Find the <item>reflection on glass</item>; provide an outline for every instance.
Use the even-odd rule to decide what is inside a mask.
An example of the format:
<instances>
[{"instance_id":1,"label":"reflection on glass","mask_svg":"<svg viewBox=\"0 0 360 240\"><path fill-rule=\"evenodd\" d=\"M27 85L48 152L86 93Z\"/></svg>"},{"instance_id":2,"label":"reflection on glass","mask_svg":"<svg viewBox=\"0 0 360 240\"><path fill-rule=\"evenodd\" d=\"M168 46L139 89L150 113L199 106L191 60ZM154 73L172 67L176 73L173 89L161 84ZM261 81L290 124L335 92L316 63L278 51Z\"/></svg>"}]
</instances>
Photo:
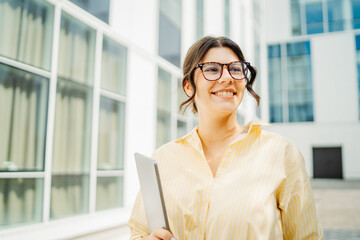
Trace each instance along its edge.
<instances>
[{"instance_id":1,"label":"reflection on glass","mask_svg":"<svg viewBox=\"0 0 360 240\"><path fill-rule=\"evenodd\" d=\"M160 5L159 18L159 55L178 67L180 67L181 41L181 0L160 0L159 5Z\"/></svg>"},{"instance_id":2,"label":"reflection on glass","mask_svg":"<svg viewBox=\"0 0 360 240\"><path fill-rule=\"evenodd\" d=\"M177 138L179 138L185 136L187 133L187 126L186 122L185 122L181 120L177 120Z\"/></svg>"},{"instance_id":3,"label":"reflection on glass","mask_svg":"<svg viewBox=\"0 0 360 240\"><path fill-rule=\"evenodd\" d=\"M95 45L95 31L84 24L65 13L63 13L61 19L60 39L59 46L58 74L61 78L68 79L81 83L85 83L92 86L93 80L94 59Z\"/></svg>"},{"instance_id":4,"label":"reflection on glass","mask_svg":"<svg viewBox=\"0 0 360 240\"><path fill-rule=\"evenodd\" d=\"M0 64L0 110L1 114L0 121L0 171L40 171L44 169L46 125L49 84L48 79L8 66Z\"/></svg>"},{"instance_id":5,"label":"reflection on glass","mask_svg":"<svg viewBox=\"0 0 360 240\"><path fill-rule=\"evenodd\" d=\"M327 5L328 12L329 30L331 32L335 31L339 31L344 30L344 25L345 21L344 16L344 12L343 14L344 8L343 10L344 1L342 0L328 0Z\"/></svg>"},{"instance_id":6,"label":"reflection on glass","mask_svg":"<svg viewBox=\"0 0 360 240\"><path fill-rule=\"evenodd\" d=\"M291 10L292 28L292 34L295 35L301 35L301 24L300 9L300 5L299 0L292 0L291 3Z\"/></svg>"},{"instance_id":7,"label":"reflection on glass","mask_svg":"<svg viewBox=\"0 0 360 240\"><path fill-rule=\"evenodd\" d=\"M359 29L360 27L360 0L351 0L352 9L353 21L353 28L355 29Z\"/></svg>"},{"instance_id":8,"label":"reflection on glass","mask_svg":"<svg viewBox=\"0 0 360 240\"><path fill-rule=\"evenodd\" d=\"M230 35L230 0L225 0L225 4L224 9L225 7L224 11L225 9L224 17L225 31L225 35L229 37Z\"/></svg>"},{"instance_id":9,"label":"reflection on glass","mask_svg":"<svg viewBox=\"0 0 360 240\"><path fill-rule=\"evenodd\" d=\"M0 41L0 55L14 59L46 70L50 70L51 60L51 53L52 31L54 8L53 6L45 1L35 0L2 0L0 3L0 30L1 34Z\"/></svg>"},{"instance_id":10,"label":"reflection on glass","mask_svg":"<svg viewBox=\"0 0 360 240\"><path fill-rule=\"evenodd\" d=\"M178 112L179 114L183 114L181 113L183 112L186 105L185 104L180 112L180 106L182 103L183 102L188 99L188 98L183 89L182 84L182 80L180 79L178 79L177 97L177 101L178 105L177 103ZM191 106L190 106L186 109L186 113L190 107L191 110Z\"/></svg>"},{"instance_id":11,"label":"reflection on glass","mask_svg":"<svg viewBox=\"0 0 360 240\"><path fill-rule=\"evenodd\" d=\"M287 51L288 55L287 60L287 73L289 113L289 121L292 122L313 121L313 104L312 83L311 70L310 47L310 42L300 42L298 43L291 43L287 44Z\"/></svg>"},{"instance_id":12,"label":"reflection on glass","mask_svg":"<svg viewBox=\"0 0 360 240\"><path fill-rule=\"evenodd\" d=\"M122 207L123 205L123 177L98 177L97 179L96 202L96 210L102 210L106 209Z\"/></svg>"},{"instance_id":13,"label":"reflection on glass","mask_svg":"<svg viewBox=\"0 0 360 240\"><path fill-rule=\"evenodd\" d=\"M52 180L51 195L51 207L50 218L55 219L62 218L88 212L89 186L89 175L73 174L53 174Z\"/></svg>"},{"instance_id":14,"label":"reflection on glass","mask_svg":"<svg viewBox=\"0 0 360 240\"><path fill-rule=\"evenodd\" d=\"M316 3L307 3L305 9L306 13L307 33L309 34L322 33L323 31L323 20L322 3L320 2Z\"/></svg>"},{"instance_id":15,"label":"reflection on glass","mask_svg":"<svg viewBox=\"0 0 360 240\"><path fill-rule=\"evenodd\" d=\"M360 118L360 35L357 35L355 39L356 43L356 52L357 66L358 82L358 100L359 116L359 120Z\"/></svg>"},{"instance_id":16,"label":"reflection on glass","mask_svg":"<svg viewBox=\"0 0 360 240\"><path fill-rule=\"evenodd\" d=\"M98 153L98 170L123 169L124 145L124 134L125 108L125 104L105 97L101 97L100 106L99 128Z\"/></svg>"},{"instance_id":17,"label":"reflection on glass","mask_svg":"<svg viewBox=\"0 0 360 240\"><path fill-rule=\"evenodd\" d=\"M18 225L27 223L31 223L40 222L42 218L43 181L42 179L24 178L10 179L0 179L0 229L10 226Z\"/></svg>"},{"instance_id":18,"label":"reflection on glass","mask_svg":"<svg viewBox=\"0 0 360 240\"><path fill-rule=\"evenodd\" d=\"M282 109L283 105L282 92L282 75L281 58L280 45L272 45L268 47L268 63L269 85L269 95L270 117L270 122L283 122L283 113Z\"/></svg>"},{"instance_id":19,"label":"reflection on glass","mask_svg":"<svg viewBox=\"0 0 360 240\"><path fill-rule=\"evenodd\" d=\"M61 22L60 39L60 45L58 69L58 78L55 113L54 138L52 169L51 206L51 218L55 219L87 212L88 208L89 175L92 111L92 94L94 51L94 43L95 31L82 23L63 13Z\"/></svg>"},{"instance_id":20,"label":"reflection on glass","mask_svg":"<svg viewBox=\"0 0 360 240\"><path fill-rule=\"evenodd\" d=\"M101 82L101 88L118 93L122 95L126 95L126 70L127 50L126 48L112 40L104 36L103 45L102 59ZM139 68L141 69L141 65Z\"/></svg>"},{"instance_id":21,"label":"reflection on glass","mask_svg":"<svg viewBox=\"0 0 360 240\"><path fill-rule=\"evenodd\" d=\"M110 0L100 0L102 1L96 0L69 0L74 3L80 7L98 18L106 23L109 23L109 16Z\"/></svg>"},{"instance_id":22,"label":"reflection on glass","mask_svg":"<svg viewBox=\"0 0 360 240\"><path fill-rule=\"evenodd\" d=\"M169 141L171 137L171 88L171 74L160 68L158 70L158 78L157 101L157 147Z\"/></svg>"},{"instance_id":23,"label":"reflection on glass","mask_svg":"<svg viewBox=\"0 0 360 240\"><path fill-rule=\"evenodd\" d=\"M204 0L196 0L196 35L197 39L200 39L204 34Z\"/></svg>"}]
</instances>

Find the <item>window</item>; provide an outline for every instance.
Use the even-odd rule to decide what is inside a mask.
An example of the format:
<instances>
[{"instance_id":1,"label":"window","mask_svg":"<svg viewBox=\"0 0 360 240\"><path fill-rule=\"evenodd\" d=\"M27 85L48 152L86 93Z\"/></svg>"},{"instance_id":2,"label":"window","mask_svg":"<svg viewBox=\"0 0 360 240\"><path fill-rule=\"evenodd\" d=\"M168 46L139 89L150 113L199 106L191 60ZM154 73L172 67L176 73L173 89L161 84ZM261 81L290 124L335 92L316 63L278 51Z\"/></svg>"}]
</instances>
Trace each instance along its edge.
<instances>
[{"instance_id":1,"label":"window","mask_svg":"<svg viewBox=\"0 0 360 240\"><path fill-rule=\"evenodd\" d=\"M307 32L308 34L321 33L324 31L323 28L323 22L322 3L320 2L309 2L311 3L306 3L305 7L306 15L306 20Z\"/></svg>"},{"instance_id":2,"label":"window","mask_svg":"<svg viewBox=\"0 0 360 240\"><path fill-rule=\"evenodd\" d=\"M159 23L159 55L178 67L180 67L181 51L181 0L160 0Z\"/></svg>"},{"instance_id":3,"label":"window","mask_svg":"<svg viewBox=\"0 0 360 240\"><path fill-rule=\"evenodd\" d=\"M4 0L0 2L0 30L1 34L0 41L0 55L47 70L50 70L51 60L52 27L53 23L54 7L45 1L35 0L25 0L21 1L15 0Z\"/></svg>"},{"instance_id":4,"label":"window","mask_svg":"<svg viewBox=\"0 0 360 240\"><path fill-rule=\"evenodd\" d=\"M157 104L157 137L156 146L158 147L172 140L182 137L188 133L197 123L195 116L191 113L191 106L184 112L179 109L180 104L187 99L187 97L182 88L182 83L180 79L174 76L169 72L159 67L158 72Z\"/></svg>"},{"instance_id":5,"label":"window","mask_svg":"<svg viewBox=\"0 0 360 240\"><path fill-rule=\"evenodd\" d=\"M310 42L298 42L294 43L271 45L268 47L269 81L269 86L270 122L301 122L312 121L314 120L313 111L313 103L312 82L311 69L310 46Z\"/></svg>"},{"instance_id":6,"label":"window","mask_svg":"<svg viewBox=\"0 0 360 240\"><path fill-rule=\"evenodd\" d=\"M46 125L49 85L49 79L2 64L0 64L0 107L1 111L0 126L0 171L10 172L33 171L44 171ZM0 183L0 228L28 223L40 222L42 218L43 178L1 178Z\"/></svg>"},{"instance_id":7,"label":"window","mask_svg":"<svg viewBox=\"0 0 360 240\"><path fill-rule=\"evenodd\" d=\"M49 80L43 77L32 74L19 69L0 64L0 107L1 111L0 126L0 171L40 171L44 170L46 125L49 87Z\"/></svg>"},{"instance_id":8,"label":"window","mask_svg":"<svg viewBox=\"0 0 360 240\"><path fill-rule=\"evenodd\" d=\"M358 98L359 114L359 121L360 119L360 35L358 35L355 37L356 45L356 55L357 65L358 81Z\"/></svg>"},{"instance_id":9,"label":"window","mask_svg":"<svg viewBox=\"0 0 360 240\"><path fill-rule=\"evenodd\" d=\"M40 222L42 219L43 179L39 178L11 178L7 179L0 179L0 211L1 209L0 218L0 228L8 226L13 226L28 223L33 223Z\"/></svg>"},{"instance_id":10,"label":"window","mask_svg":"<svg viewBox=\"0 0 360 240\"><path fill-rule=\"evenodd\" d=\"M296 122L313 121L313 100L312 87L310 50L310 42L299 42L297 43L289 43L286 45L287 57L287 73L288 97L289 119L290 122Z\"/></svg>"},{"instance_id":11,"label":"window","mask_svg":"<svg viewBox=\"0 0 360 240\"><path fill-rule=\"evenodd\" d=\"M204 0L196 0L196 20L197 18L196 27L196 35L197 39L200 39L204 34Z\"/></svg>"},{"instance_id":12,"label":"window","mask_svg":"<svg viewBox=\"0 0 360 240\"><path fill-rule=\"evenodd\" d=\"M53 158L52 167L51 211L51 218L55 219L87 212L88 208L90 154L92 111L93 74L94 64L95 36L95 31L67 14L63 13L61 21L60 38L59 46L58 75L55 116Z\"/></svg>"},{"instance_id":13,"label":"window","mask_svg":"<svg viewBox=\"0 0 360 240\"><path fill-rule=\"evenodd\" d=\"M167 142L170 141L171 137L171 84L172 86L171 79L171 74L159 67L158 72L158 77L157 100L157 139L156 143L157 147L158 147Z\"/></svg>"},{"instance_id":14,"label":"window","mask_svg":"<svg viewBox=\"0 0 360 240\"><path fill-rule=\"evenodd\" d=\"M344 27L345 23L344 15L345 17L344 10L344 1L342 0L328 0L327 4L328 14L328 19L329 31L331 32L336 31L340 31L344 30L345 26Z\"/></svg>"},{"instance_id":15,"label":"window","mask_svg":"<svg viewBox=\"0 0 360 240\"><path fill-rule=\"evenodd\" d=\"M283 122L283 100L282 95L283 97L282 88L282 75L281 56L280 45L273 45L268 47L268 65L269 73L268 71L269 77L269 94L270 116L270 122Z\"/></svg>"},{"instance_id":16,"label":"window","mask_svg":"<svg viewBox=\"0 0 360 240\"><path fill-rule=\"evenodd\" d=\"M351 0L352 12L353 21L352 25L354 29L359 29L360 27L360 0Z\"/></svg>"},{"instance_id":17,"label":"window","mask_svg":"<svg viewBox=\"0 0 360 240\"><path fill-rule=\"evenodd\" d=\"M353 28L360 28L360 0L291 0L292 35L298 35L313 34L326 32L343 31L351 27L350 21L353 21Z\"/></svg>"},{"instance_id":18,"label":"window","mask_svg":"<svg viewBox=\"0 0 360 240\"><path fill-rule=\"evenodd\" d=\"M101 83L101 88L110 91L120 94L124 96L126 95L126 70L127 64L126 66L127 56L127 49L104 35L103 44L102 60Z\"/></svg>"},{"instance_id":19,"label":"window","mask_svg":"<svg viewBox=\"0 0 360 240\"><path fill-rule=\"evenodd\" d=\"M230 0L225 0L224 11L224 23L225 35L229 37L230 35Z\"/></svg>"},{"instance_id":20,"label":"window","mask_svg":"<svg viewBox=\"0 0 360 240\"><path fill-rule=\"evenodd\" d=\"M98 18L106 23L109 23L109 16L110 0L100 0L102 1L94 0L69 0L74 3L91 14Z\"/></svg>"}]
</instances>

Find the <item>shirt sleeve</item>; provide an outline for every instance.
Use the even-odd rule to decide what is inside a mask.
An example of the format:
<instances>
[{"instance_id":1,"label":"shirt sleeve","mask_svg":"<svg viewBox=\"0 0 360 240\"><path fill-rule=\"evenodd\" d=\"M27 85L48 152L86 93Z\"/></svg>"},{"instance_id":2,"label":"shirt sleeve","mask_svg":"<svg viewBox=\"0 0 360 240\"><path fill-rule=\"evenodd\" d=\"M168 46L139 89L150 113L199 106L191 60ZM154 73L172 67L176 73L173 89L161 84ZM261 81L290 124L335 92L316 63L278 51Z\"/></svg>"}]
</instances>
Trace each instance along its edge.
<instances>
[{"instance_id":1,"label":"shirt sleeve","mask_svg":"<svg viewBox=\"0 0 360 240\"><path fill-rule=\"evenodd\" d=\"M129 220L130 236L130 240L134 240L141 239L145 236L150 235L149 231L145 213L143 201L142 196L140 191L139 191Z\"/></svg>"},{"instance_id":2,"label":"shirt sleeve","mask_svg":"<svg viewBox=\"0 0 360 240\"><path fill-rule=\"evenodd\" d=\"M284 154L284 163L286 178L282 183L280 187L279 207L281 211L281 216L283 232L283 239L322 239L323 233L316 214L315 204L308 176L305 169L304 159L302 155L292 142L289 142L286 147Z\"/></svg>"}]
</instances>

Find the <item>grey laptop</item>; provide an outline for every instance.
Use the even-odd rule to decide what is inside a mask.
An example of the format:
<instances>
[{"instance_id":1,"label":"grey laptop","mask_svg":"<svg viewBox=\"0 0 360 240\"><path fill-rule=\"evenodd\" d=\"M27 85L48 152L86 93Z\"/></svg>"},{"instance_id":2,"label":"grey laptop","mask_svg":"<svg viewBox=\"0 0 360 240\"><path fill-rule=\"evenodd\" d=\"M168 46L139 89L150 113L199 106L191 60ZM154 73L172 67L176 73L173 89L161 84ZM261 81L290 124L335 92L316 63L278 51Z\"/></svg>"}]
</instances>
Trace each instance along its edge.
<instances>
[{"instance_id":1,"label":"grey laptop","mask_svg":"<svg viewBox=\"0 0 360 240\"><path fill-rule=\"evenodd\" d=\"M165 204L163 196L159 173L156 161L153 159L139 153L134 153L137 168L139 181L144 204L147 221L150 232L157 228L164 228L170 231L167 216Z\"/></svg>"}]
</instances>

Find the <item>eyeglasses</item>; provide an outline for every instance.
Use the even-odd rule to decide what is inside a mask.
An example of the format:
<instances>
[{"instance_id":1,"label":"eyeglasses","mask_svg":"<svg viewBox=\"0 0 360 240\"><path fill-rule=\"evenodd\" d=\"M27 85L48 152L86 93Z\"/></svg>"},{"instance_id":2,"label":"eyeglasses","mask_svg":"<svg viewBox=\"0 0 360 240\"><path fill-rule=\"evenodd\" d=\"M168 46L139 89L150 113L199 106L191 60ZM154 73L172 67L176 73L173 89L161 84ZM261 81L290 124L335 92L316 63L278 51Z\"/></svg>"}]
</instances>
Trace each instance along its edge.
<instances>
[{"instance_id":1,"label":"eyeglasses","mask_svg":"<svg viewBox=\"0 0 360 240\"><path fill-rule=\"evenodd\" d=\"M237 80L241 80L247 77L249 70L250 62L248 62L236 61L225 64L224 64L216 62L211 62L199 63L195 68L195 69L200 68L205 79L209 81L215 81L221 78L221 77L223 73L223 66L226 65L229 73L233 79Z\"/></svg>"}]
</instances>

